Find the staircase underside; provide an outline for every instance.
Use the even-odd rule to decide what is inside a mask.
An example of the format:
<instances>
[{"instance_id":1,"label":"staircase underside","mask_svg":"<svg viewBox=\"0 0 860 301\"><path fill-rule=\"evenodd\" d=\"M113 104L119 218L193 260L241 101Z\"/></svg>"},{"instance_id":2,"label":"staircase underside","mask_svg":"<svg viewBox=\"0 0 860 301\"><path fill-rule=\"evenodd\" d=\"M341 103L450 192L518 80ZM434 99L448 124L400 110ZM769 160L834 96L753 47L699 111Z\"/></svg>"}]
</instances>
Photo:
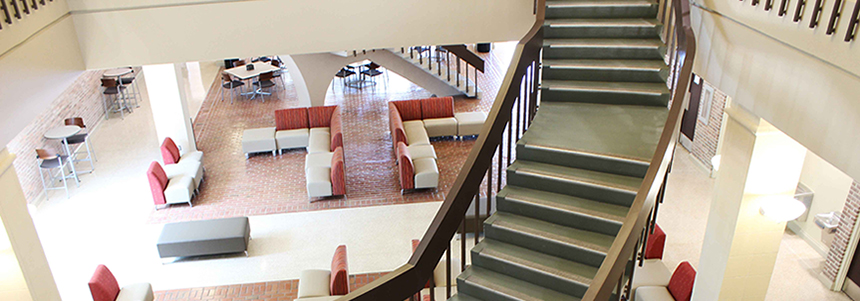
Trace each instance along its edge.
<instances>
[{"instance_id":1,"label":"staircase underside","mask_svg":"<svg viewBox=\"0 0 860 301\"><path fill-rule=\"evenodd\" d=\"M579 300L584 295L618 232L647 170L668 116L669 91L666 84L668 69L664 60L666 48L659 36L662 26L656 21L657 4L649 1L633 0L564 0L547 2L541 85L541 104L533 123L517 144L517 158L507 170L507 185L497 196L497 212L484 222L485 239L472 249L472 265L457 278L457 293L451 300Z\"/></svg>"}]
</instances>

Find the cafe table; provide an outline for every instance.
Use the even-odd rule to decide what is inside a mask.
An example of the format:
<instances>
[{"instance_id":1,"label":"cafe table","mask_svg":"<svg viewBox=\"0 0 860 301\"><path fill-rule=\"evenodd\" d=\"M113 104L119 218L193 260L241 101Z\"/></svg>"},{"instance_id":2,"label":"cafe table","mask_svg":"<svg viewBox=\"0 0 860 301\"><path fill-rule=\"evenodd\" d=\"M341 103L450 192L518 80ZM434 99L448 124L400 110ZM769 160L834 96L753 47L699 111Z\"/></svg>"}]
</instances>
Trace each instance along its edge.
<instances>
[{"instance_id":1,"label":"cafe table","mask_svg":"<svg viewBox=\"0 0 860 301\"><path fill-rule=\"evenodd\" d=\"M65 126L59 127L48 130L43 136L47 139L56 140L61 139L65 152L65 154L69 156L71 170L77 182L80 183L80 180L77 173L75 169L74 162L73 154L70 150L68 142L68 138L77 134L82 130L80 127L73 125L67 125Z\"/></svg>"},{"instance_id":2,"label":"cafe table","mask_svg":"<svg viewBox=\"0 0 860 301\"><path fill-rule=\"evenodd\" d=\"M234 77L244 81L253 78L257 77L261 74L276 71L281 69L274 66L269 63L259 61L225 70L225 74L226 73ZM258 95L271 95L271 93L266 92L262 92L262 88L258 88L251 92L242 93L242 95L252 95L251 99L255 98ZM252 70L248 70L246 66L254 66Z\"/></svg>"}]
</instances>

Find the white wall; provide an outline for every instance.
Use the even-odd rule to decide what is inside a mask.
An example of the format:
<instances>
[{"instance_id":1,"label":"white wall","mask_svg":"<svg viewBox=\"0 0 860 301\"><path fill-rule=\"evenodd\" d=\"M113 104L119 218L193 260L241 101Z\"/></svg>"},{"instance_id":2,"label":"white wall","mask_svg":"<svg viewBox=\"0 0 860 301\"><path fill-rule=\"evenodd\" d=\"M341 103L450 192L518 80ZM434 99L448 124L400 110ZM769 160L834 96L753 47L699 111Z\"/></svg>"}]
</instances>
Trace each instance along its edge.
<instances>
[{"instance_id":1,"label":"white wall","mask_svg":"<svg viewBox=\"0 0 860 301\"><path fill-rule=\"evenodd\" d=\"M802 171L800 181L814 191L814 196L812 204L808 210L809 214L808 219L804 222L794 221L789 224L793 230L806 239L815 249L821 253L826 254L828 249L821 241L821 229L814 224L814 215L833 211L837 212L841 212L845 204L853 179L837 169L830 164L811 152L807 152Z\"/></svg>"},{"instance_id":2,"label":"white wall","mask_svg":"<svg viewBox=\"0 0 860 301\"><path fill-rule=\"evenodd\" d=\"M13 24L2 23L3 28L0 32L0 56L4 55L10 49L38 32L51 23L65 16L69 12L66 0L55 0L44 6L40 5L38 10L30 10L31 14L26 14L22 11L22 19L12 18ZM10 15L14 9L9 5Z\"/></svg>"},{"instance_id":3,"label":"white wall","mask_svg":"<svg viewBox=\"0 0 860 301\"><path fill-rule=\"evenodd\" d=\"M694 71L733 98L733 102L747 109L766 120L797 141L853 178L860 178L860 142L856 133L860 132L860 101L856 100L860 92L860 76L825 63L819 58L811 56L749 28L717 15L693 6L692 13L693 27L697 37L698 49ZM829 42L810 39L807 46L827 50L840 47L841 40ZM860 55L854 54L852 58L844 58L835 50L826 55L847 64L856 64ZM797 34L805 34L802 28L796 28ZM774 17L762 15L756 17L769 19ZM733 5L740 1L725 1ZM739 4L749 5L748 0ZM858 51L855 46L851 51Z\"/></svg>"},{"instance_id":4,"label":"white wall","mask_svg":"<svg viewBox=\"0 0 860 301\"><path fill-rule=\"evenodd\" d=\"M216 1L204 4L97 12L89 9L155 5L166 1L133 1L73 0L70 5L87 68L96 69L120 66L221 59L231 57L245 57L276 54L295 54L436 44L451 44L519 40L534 22L533 0L440 0L434 1L352 0L308 1L292 0Z\"/></svg>"}]
</instances>

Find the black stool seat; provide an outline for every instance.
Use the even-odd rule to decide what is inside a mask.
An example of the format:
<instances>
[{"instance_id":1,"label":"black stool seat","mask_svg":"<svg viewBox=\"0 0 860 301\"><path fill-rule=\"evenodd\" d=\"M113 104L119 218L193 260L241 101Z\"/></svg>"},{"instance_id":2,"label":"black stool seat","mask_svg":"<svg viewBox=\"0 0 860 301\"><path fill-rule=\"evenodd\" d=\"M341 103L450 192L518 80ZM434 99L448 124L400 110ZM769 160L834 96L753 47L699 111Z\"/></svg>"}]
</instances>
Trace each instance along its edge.
<instances>
[{"instance_id":1,"label":"black stool seat","mask_svg":"<svg viewBox=\"0 0 860 301\"><path fill-rule=\"evenodd\" d=\"M83 133L85 134L77 134L67 138L68 145L69 144L77 144L84 143L88 135L89 134Z\"/></svg>"},{"instance_id":2,"label":"black stool seat","mask_svg":"<svg viewBox=\"0 0 860 301\"><path fill-rule=\"evenodd\" d=\"M57 158L56 158L48 160L43 160L40 165L41 168L49 169L50 168L57 168L61 166L60 161L61 159L64 163L67 160L68 156L62 155Z\"/></svg>"},{"instance_id":3,"label":"black stool seat","mask_svg":"<svg viewBox=\"0 0 860 301\"><path fill-rule=\"evenodd\" d=\"M246 85L244 84L246 83L236 80L229 82L224 82L222 85L223 88L228 88L230 89L242 86Z\"/></svg>"},{"instance_id":4,"label":"black stool seat","mask_svg":"<svg viewBox=\"0 0 860 301\"><path fill-rule=\"evenodd\" d=\"M275 83L269 80L266 81L259 82L255 82L254 84L255 86L259 86L262 88L266 88L270 87L275 86Z\"/></svg>"}]
</instances>

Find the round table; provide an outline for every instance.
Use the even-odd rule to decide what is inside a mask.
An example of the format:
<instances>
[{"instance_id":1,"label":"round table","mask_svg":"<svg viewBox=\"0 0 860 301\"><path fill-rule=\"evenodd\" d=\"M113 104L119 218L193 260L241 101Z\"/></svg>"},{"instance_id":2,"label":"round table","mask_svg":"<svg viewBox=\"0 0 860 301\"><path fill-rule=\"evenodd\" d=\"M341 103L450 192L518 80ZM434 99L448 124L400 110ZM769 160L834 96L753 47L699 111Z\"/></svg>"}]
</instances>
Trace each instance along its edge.
<instances>
[{"instance_id":1,"label":"round table","mask_svg":"<svg viewBox=\"0 0 860 301\"><path fill-rule=\"evenodd\" d=\"M68 138L79 133L82 129L81 127L74 125L67 125L65 126L51 129L47 131L43 136L47 139L62 139L66 155L68 155L71 162L70 166L73 174L74 174L76 181L80 182L75 169L74 164L74 160L73 155L70 150L67 139Z\"/></svg>"},{"instance_id":2,"label":"round table","mask_svg":"<svg viewBox=\"0 0 860 301\"><path fill-rule=\"evenodd\" d=\"M131 73L133 70L132 68L115 68L117 69L112 69L107 71L102 75L105 77L120 77L127 74Z\"/></svg>"}]
</instances>

